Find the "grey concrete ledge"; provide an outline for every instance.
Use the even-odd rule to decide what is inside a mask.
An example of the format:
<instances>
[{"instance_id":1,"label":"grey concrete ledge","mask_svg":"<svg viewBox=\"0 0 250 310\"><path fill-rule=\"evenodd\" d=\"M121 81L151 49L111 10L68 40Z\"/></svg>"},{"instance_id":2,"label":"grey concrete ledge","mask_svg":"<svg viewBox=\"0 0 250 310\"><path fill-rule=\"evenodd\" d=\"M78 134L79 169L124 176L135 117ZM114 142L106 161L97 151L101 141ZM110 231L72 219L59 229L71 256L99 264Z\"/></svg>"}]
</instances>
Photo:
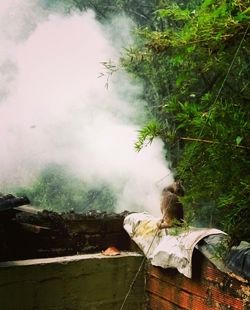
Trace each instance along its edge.
<instances>
[{"instance_id":1,"label":"grey concrete ledge","mask_svg":"<svg viewBox=\"0 0 250 310\"><path fill-rule=\"evenodd\" d=\"M132 252L122 251L120 255L110 256L103 255L102 253L86 254L67 256L48 258L29 259L25 260L8 261L0 263L0 268L6 267L17 266L41 265L60 263L65 264L78 261L93 259L118 259L124 257L142 257L142 255L136 252Z\"/></svg>"}]
</instances>

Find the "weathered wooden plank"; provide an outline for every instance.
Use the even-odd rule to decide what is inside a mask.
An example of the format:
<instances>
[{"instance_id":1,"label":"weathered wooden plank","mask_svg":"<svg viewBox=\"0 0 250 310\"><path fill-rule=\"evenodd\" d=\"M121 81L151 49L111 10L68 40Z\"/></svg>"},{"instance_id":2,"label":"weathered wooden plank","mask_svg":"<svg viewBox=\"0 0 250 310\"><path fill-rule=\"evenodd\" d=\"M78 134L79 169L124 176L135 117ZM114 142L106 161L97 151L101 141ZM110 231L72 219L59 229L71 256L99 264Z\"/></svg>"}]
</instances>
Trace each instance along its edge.
<instances>
[{"instance_id":1,"label":"weathered wooden plank","mask_svg":"<svg viewBox=\"0 0 250 310\"><path fill-rule=\"evenodd\" d=\"M9 209L10 209L23 205L29 204L30 202L30 200L26 197L16 197L10 194L4 196L0 196L0 211L5 211Z\"/></svg>"},{"instance_id":2,"label":"weathered wooden plank","mask_svg":"<svg viewBox=\"0 0 250 310\"><path fill-rule=\"evenodd\" d=\"M46 232L51 229L50 228L42 226L30 224L28 223L20 223L21 227L22 227L26 230L34 233L37 234L44 232Z\"/></svg>"},{"instance_id":3,"label":"weathered wooden plank","mask_svg":"<svg viewBox=\"0 0 250 310\"><path fill-rule=\"evenodd\" d=\"M27 205L24 205L16 207L14 209L21 212L24 212L32 214L38 214L38 213L43 211L43 210L33 206Z\"/></svg>"}]
</instances>

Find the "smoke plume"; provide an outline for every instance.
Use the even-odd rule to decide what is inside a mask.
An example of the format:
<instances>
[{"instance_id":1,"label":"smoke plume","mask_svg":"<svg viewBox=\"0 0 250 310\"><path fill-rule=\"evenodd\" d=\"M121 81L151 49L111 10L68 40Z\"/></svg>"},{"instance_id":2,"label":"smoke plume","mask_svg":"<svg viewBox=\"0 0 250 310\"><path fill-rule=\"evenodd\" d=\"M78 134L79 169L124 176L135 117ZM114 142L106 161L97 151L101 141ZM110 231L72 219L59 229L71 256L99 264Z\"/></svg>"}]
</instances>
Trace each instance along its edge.
<instances>
[{"instance_id":1,"label":"smoke plume","mask_svg":"<svg viewBox=\"0 0 250 310\"><path fill-rule=\"evenodd\" d=\"M132 23L123 16L121 20L124 27L103 26L96 20L93 11L79 12L68 14L52 12L40 7L38 2L33 0L13 1L9 0L0 5L0 113L1 117L0 128L0 138L1 142L0 155L1 170L0 183L2 190L11 187L32 184L44 166L53 163L64 166L77 176L89 184L106 183L116 192L118 200L118 211L127 210L141 211L146 210L154 214L159 214L159 197L161 187L157 182L165 176L164 186L172 181L172 176L165 161L162 141L156 139L151 146L138 153L133 149L140 123L144 118L143 103L139 98L144 89L124 72L115 73L108 82L108 90L105 86L106 77L98 77L106 70L101 63L110 60L116 62L119 58L122 46L133 40L129 36L129 30ZM122 32L126 23L128 31ZM111 22L117 23L117 18ZM113 28L117 33L111 33Z\"/></svg>"}]
</instances>

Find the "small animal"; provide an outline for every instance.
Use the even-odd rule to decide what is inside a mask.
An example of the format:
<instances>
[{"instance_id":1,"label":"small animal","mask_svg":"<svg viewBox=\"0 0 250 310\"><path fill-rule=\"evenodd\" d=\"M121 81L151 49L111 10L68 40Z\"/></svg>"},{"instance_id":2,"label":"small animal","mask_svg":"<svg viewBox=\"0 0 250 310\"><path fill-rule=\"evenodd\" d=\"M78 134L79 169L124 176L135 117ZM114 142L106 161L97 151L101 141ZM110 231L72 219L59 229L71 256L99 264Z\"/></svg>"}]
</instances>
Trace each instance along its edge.
<instances>
[{"instance_id":1,"label":"small animal","mask_svg":"<svg viewBox=\"0 0 250 310\"><path fill-rule=\"evenodd\" d=\"M184 188L180 181L176 181L174 182L170 185L164 188L163 191L166 190L171 192L177 195L178 196L184 196L185 192Z\"/></svg>"},{"instance_id":2,"label":"small animal","mask_svg":"<svg viewBox=\"0 0 250 310\"><path fill-rule=\"evenodd\" d=\"M164 228L168 228L172 227L176 225L180 225L183 221L184 217L184 213L182 204L179 199L179 196L184 196L184 189L180 182L181 181L178 181L174 182L169 186L165 187L162 192L161 203L160 210L161 208L162 218L157 224L158 228L162 229Z\"/></svg>"}]
</instances>

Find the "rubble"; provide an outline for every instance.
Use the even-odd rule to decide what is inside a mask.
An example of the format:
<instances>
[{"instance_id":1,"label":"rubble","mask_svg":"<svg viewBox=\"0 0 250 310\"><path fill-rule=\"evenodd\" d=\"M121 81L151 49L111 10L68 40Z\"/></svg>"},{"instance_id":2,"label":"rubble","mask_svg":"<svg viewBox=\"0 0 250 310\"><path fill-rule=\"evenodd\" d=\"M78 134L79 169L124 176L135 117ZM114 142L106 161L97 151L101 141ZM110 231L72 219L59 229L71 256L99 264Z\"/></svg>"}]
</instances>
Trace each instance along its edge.
<instances>
[{"instance_id":1,"label":"rubble","mask_svg":"<svg viewBox=\"0 0 250 310\"><path fill-rule=\"evenodd\" d=\"M64 213L60 214L56 212L45 210L40 210L36 207L25 204L30 202L24 197L15 197L11 195L7 195L0 198L0 261L35 258L43 258L79 254L100 252L111 246L117 247L120 250L127 250L131 241L127 234L123 228L123 221L128 212L124 212L119 214L101 212L94 210L82 214L73 212Z\"/></svg>"}]
</instances>

